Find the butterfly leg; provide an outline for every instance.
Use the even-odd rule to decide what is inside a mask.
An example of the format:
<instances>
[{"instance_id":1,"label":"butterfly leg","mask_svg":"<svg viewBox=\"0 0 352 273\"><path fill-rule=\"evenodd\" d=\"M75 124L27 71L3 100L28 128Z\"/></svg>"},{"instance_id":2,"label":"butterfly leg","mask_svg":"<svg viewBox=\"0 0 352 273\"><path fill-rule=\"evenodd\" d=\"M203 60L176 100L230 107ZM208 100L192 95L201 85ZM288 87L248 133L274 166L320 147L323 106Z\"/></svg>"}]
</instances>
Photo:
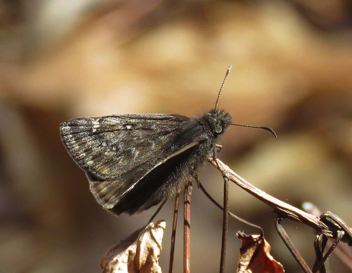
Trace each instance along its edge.
<instances>
[{"instance_id":1,"label":"butterfly leg","mask_svg":"<svg viewBox=\"0 0 352 273\"><path fill-rule=\"evenodd\" d=\"M156 216L160 211L165 204L167 200L168 199L165 199L158 208L154 214L153 214L148 223L147 226L153 221Z\"/></svg>"},{"instance_id":2,"label":"butterfly leg","mask_svg":"<svg viewBox=\"0 0 352 273\"><path fill-rule=\"evenodd\" d=\"M219 155L222 149L222 145L218 144L214 144L212 151L213 151L213 159L216 163L219 170L221 170L219 165L218 164L216 160L218 155L218 153ZM223 176L224 178L224 173Z\"/></svg>"},{"instance_id":3,"label":"butterfly leg","mask_svg":"<svg viewBox=\"0 0 352 273\"><path fill-rule=\"evenodd\" d=\"M214 144L213 153L213 159L216 159L220 153L222 149L222 145L218 144Z\"/></svg>"},{"instance_id":4,"label":"butterfly leg","mask_svg":"<svg viewBox=\"0 0 352 273\"><path fill-rule=\"evenodd\" d=\"M199 189L201 184L199 178L198 174L196 172L194 175L194 180L195 180L197 184L197 188Z\"/></svg>"}]
</instances>

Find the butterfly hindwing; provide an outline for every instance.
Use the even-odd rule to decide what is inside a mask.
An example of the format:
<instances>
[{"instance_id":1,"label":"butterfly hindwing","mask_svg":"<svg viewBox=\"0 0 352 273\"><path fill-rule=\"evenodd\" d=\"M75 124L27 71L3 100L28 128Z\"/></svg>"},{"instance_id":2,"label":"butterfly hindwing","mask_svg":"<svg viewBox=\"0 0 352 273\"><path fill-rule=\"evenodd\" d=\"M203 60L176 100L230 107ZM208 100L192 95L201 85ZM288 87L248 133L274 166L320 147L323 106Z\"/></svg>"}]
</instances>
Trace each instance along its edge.
<instances>
[{"instance_id":1,"label":"butterfly hindwing","mask_svg":"<svg viewBox=\"0 0 352 273\"><path fill-rule=\"evenodd\" d=\"M116 186L122 181L110 181L98 182L90 180L90 187L91 191L98 201L102 202L104 207L116 214L120 214L123 212L133 214L138 211L146 210L152 206L157 204L175 194L181 187L185 181L186 173L192 171L187 163L188 156L198 147L199 143L197 142L192 145L186 146L180 153L176 153L163 161L158 163L126 189L118 191ZM125 177L121 179L125 180Z\"/></svg>"}]
</instances>

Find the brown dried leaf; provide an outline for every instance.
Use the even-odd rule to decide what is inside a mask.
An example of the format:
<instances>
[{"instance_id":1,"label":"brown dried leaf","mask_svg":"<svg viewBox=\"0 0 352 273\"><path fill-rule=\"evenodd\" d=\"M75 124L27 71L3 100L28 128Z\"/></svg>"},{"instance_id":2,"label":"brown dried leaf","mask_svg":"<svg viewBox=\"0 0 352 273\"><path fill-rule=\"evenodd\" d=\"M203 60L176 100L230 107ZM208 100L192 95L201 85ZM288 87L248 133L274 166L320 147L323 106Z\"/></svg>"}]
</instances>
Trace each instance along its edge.
<instances>
[{"instance_id":1,"label":"brown dried leaf","mask_svg":"<svg viewBox=\"0 0 352 273\"><path fill-rule=\"evenodd\" d=\"M163 220L159 220L154 226L154 223L150 223L146 228L139 229L123 240L117 245L113 247L106 253L102 259L101 264L104 273L152 273L161 273L162 271L159 262L162 246L162 241L167 223Z\"/></svg>"},{"instance_id":2,"label":"brown dried leaf","mask_svg":"<svg viewBox=\"0 0 352 273\"><path fill-rule=\"evenodd\" d=\"M237 237L242 241L242 245L240 249L240 254L237 272L240 273L281 273L285 272L282 264L275 260L270 253L271 247L267 241L263 238L262 240L259 235L247 235L242 232L238 232Z\"/></svg>"}]
</instances>

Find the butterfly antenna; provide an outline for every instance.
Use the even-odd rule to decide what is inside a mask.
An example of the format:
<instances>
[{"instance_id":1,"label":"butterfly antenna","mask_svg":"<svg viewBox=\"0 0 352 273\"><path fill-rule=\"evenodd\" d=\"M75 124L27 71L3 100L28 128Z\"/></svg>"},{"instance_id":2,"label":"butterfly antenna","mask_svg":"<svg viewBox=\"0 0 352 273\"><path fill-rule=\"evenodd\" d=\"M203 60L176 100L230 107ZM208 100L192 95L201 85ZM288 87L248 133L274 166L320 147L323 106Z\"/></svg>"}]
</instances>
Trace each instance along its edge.
<instances>
[{"instance_id":1,"label":"butterfly antenna","mask_svg":"<svg viewBox=\"0 0 352 273\"><path fill-rule=\"evenodd\" d=\"M218 95L215 106L215 111L217 108L220 96L222 90L224 85L227 78L230 73L232 66L231 64L229 67L230 68L228 68L225 76L220 89Z\"/></svg>"},{"instance_id":2,"label":"butterfly antenna","mask_svg":"<svg viewBox=\"0 0 352 273\"><path fill-rule=\"evenodd\" d=\"M236 124L230 124L232 125L241 127L254 128L266 130L270 132L274 135L275 138L277 138L277 134L276 133L273 129L269 127L257 126L248 125Z\"/></svg>"}]
</instances>

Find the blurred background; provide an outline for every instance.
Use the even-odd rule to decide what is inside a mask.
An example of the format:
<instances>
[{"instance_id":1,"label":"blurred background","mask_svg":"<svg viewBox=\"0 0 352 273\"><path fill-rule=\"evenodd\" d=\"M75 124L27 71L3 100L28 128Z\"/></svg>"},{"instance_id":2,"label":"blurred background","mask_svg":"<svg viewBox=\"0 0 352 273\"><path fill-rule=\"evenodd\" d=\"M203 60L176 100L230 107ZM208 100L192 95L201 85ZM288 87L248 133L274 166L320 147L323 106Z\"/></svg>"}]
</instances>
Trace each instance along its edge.
<instances>
[{"instance_id":1,"label":"blurred background","mask_svg":"<svg viewBox=\"0 0 352 273\"><path fill-rule=\"evenodd\" d=\"M109 248L146 223L156 209L132 216L122 215L117 218L103 210L95 201L89 190L85 175L70 158L60 141L59 123L68 119L85 116L99 116L124 113L175 113L188 116L199 116L214 107L217 94L227 68L231 64L233 68L220 98L219 107L229 112L236 123L270 126L279 134L277 140L265 131L234 127L229 128L221 142L223 146L220 158L236 172L256 186L282 200L298 207L305 201L314 202L322 211L331 210L352 226L351 204L352 182L352 3L347 0L304 0L268 1L253 0L223 1L187 1L39 0L1 0L0 8L0 272L101 272L100 259ZM217 272L219 267L222 215L198 189L194 187L192 209L192 251L191 262L192 272ZM230 186L230 210L242 217L263 227L275 258L283 264L287 272L302 272L274 229L275 216L270 208L234 185ZM300 224L284 221L284 226L307 262L312 265L314 257L313 242L315 235L313 230ZM226 272L235 272L240 242L236 239L236 231L241 230L250 233L258 231L230 219ZM207 162L200 171L200 179L211 194L221 203L223 177ZM164 241L161 265L167 273L174 199L169 200L157 218L166 220L168 226ZM179 225L175 264L175 272L182 272L182 229ZM349 272L342 263L332 256L330 260L331 272Z\"/></svg>"}]
</instances>

